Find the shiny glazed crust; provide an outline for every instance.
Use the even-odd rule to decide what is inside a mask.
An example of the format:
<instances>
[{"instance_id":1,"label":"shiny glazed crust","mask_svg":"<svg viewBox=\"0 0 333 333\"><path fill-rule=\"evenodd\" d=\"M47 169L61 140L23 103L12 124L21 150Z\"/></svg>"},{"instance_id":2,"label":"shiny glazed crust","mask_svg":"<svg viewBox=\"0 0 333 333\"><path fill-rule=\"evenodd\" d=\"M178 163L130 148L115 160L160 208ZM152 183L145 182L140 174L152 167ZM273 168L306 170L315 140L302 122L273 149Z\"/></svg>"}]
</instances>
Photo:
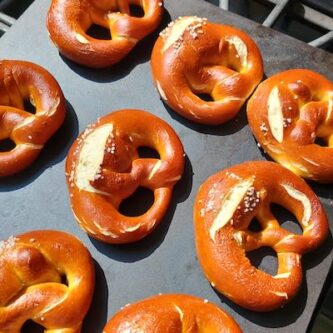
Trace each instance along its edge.
<instances>
[{"instance_id":1,"label":"shiny glazed crust","mask_svg":"<svg viewBox=\"0 0 333 333\"><path fill-rule=\"evenodd\" d=\"M97 68L107 67L119 62L131 51L138 42L157 28L162 18L164 9L162 0L63 0L53 0L48 12L47 25L50 37L55 45L63 55L77 63L88 67ZM103 40L94 38L88 35L87 30L94 24L98 25L110 30L112 39L108 40ZM131 16L130 9L130 5L135 5L140 6L144 12L144 17L137 17Z\"/></svg>"},{"instance_id":2,"label":"shiny glazed crust","mask_svg":"<svg viewBox=\"0 0 333 333\"><path fill-rule=\"evenodd\" d=\"M86 131L80 135L71 148L66 161L66 174L72 209L78 223L90 236L108 243L127 243L136 241L144 237L152 231L162 219L166 212L171 199L173 187L182 176L184 165L184 153L182 145L177 135L169 125L159 118L145 111L133 110L122 110L106 115L88 127ZM122 215L118 210L122 201L133 194L139 186L147 188L154 192L154 203L147 212L140 216L132 217ZM159 153L160 159L152 158L140 158L137 151L138 147L148 147L154 149ZM90 165L90 161L95 161L94 165Z\"/></svg>"},{"instance_id":3,"label":"shiny glazed crust","mask_svg":"<svg viewBox=\"0 0 333 333\"><path fill-rule=\"evenodd\" d=\"M45 328L45 332L80 333L82 322L90 306L94 289L94 266L89 252L78 239L71 235L60 231L44 230L29 232L15 237L11 237L6 241L0 243L0 332L19 333L24 323L28 320L32 320Z\"/></svg>"},{"instance_id":4,"label":"shiny glazed crust","mask_svg":"<svg viewBox=\"0 0 333 333\"><path fill-rule=\"evenodd\" d=\"M205 300L193 296L178 294L169 294L165 295L155 296L125 307L114 316L107 324L103 331L105 333L113 333L136 332L146 333L157 332L161 333L176 332L185 332L189 333L204 332L220 332L241 333L242 331L233 318L215 305Z\"/></svg>"},{"instance_id":5,"label":"shiny glazed crust","mask_svg":"<svg viewBox=\"0 0 333 333\"><path fill-rule=\"evenodd\" d=\"M299 176L323 183L333 183L333 84L324 77L312 71L303 69L295 69L279 73L266 80L258 87L248 103L247 113L250 126L255 137L263 148L273 159ZM316 139L322 140L326 146L318 145Z\"/></svg>"},{"instance_id":6,"label":"shiny glazed crust","mask_svg":"<svg viewBox=\"0 0 333 333\"><path fill-rule=\"evenodd\" d=\"M187 119L198 123L216 125L223 123L234 117L262 78L263 74L263 66L260 52L254 41L244 32L229 26L214 24L209 22L205 19L196 17L183 17L171 23L161 34L156 42L152 53L151 64L155 84L163 100L175 111ZM201 99L200 94L210 95L212 102Z\"/></svg>"},{"instance_id":7,"label":"shiny glazed crust","mask_svg":"<svg viewBox=\"0 0 333 333\"><path fill-rule=\"evenodd\" d=\"M11 139L16 145L11 151L0 152L0 177L12 175L21 171L33 163L38 156L44 145L63 123L66 112L65 100L60 87L52 75L40 66L29 62L23 61L4 60L0 62L0 140ZM36 114L24 111L24 100L30 101L36 108Z\"/></svg>"},{"instance_id":8,"label":"shiny glazed crust","mask_svg":"<svg viewBox=\"0 0 333 333\"><path fill-rule=\"evenodd\" d=\"M228 298L243 307L256 311L270 311L280 308L292 299L296 294L301 284L302 278L301 256L305 253L314 250L324 241L329 231L326 216L319 200L307 184L300 178L288 170L275 163L258 161L243 163L223 170L208 178L201 186L194 205L194 217L196 246L198 257L205 274L211 285ZM253 267L245 253L265 246L270 247L277 253L278 265L277 275L273 276ZM303 234L296 235L281 227L269 208L272 203L282 206L294 214L303 230ZM255 232L248 229L251 222L255 217L259 223L262 230Z\"/></svg>"}]
</instances>

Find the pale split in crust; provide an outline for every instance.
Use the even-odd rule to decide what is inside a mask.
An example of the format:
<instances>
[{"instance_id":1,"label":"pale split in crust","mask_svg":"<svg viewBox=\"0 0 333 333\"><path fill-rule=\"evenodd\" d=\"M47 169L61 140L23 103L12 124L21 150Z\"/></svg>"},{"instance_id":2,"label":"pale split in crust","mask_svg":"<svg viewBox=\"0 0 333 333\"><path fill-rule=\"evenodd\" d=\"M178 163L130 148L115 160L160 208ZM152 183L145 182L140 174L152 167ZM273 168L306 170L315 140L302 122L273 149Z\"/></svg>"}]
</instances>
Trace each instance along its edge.
<instances>
[{"instance_id":1,"label":"pale split in crust","mask_svg":"<svg viewBox=\"0 0 333 333\"><path fill-rule=\"evenodd\" d=\"M300 178L278 164L270 162L255 161L240 164L223 170L208 178L201 186L194 205L194 219L196 247L199 260L205 274L211 285L224 295L239 305L254 311L269 311L277 309L283 306L295 296L302 282L302 273L301 258L304 253L314 250L324 241L328 233L328 224L324 210L319 200L307 184ZM277 253L278 265L277 275L273 276L253 267L245 253L261 247L270 247ZM301 235L294 234L281 227L269 208L271 204L277 204L285 208L295 215L303 231ZM262 229L256 232L249 230L249 225L253 219L257 219Z\"/></svg>"}]
</instances>

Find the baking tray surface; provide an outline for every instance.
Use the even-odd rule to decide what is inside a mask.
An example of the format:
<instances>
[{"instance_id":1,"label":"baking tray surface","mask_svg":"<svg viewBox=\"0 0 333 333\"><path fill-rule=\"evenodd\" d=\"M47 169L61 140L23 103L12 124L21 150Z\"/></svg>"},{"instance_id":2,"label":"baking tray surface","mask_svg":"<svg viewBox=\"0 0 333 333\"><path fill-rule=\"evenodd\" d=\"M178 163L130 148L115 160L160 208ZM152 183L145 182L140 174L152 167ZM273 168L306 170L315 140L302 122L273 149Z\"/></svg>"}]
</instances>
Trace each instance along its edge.
<instances>
[{"instance_id":1,"label":"baking tray surface","mask_svg":"<svg viewBox=\"0 0 333 333\"><path fill-rule=\"evenodd\" d=\"M306 332L332 261L332 237L319 249L303 258L304 281L297 297L283 309L270 313L261 314L242 309L214 291L205 278L196 258L192 220L193 202L200 184L210 175L225 167L249 160L262 160L267 159L257 146L248 126L244 107L236 118L224 125L216 127L201 126L188 122L170 110L160 99L153 85L150 72L149 59L153 44L158 32L147 38L120 64L108 70L92 70L81 67L61 57L50 41L45 25L47 11L50 0L36 0L11 29L0 40L0 58L28 60L39 64L47 69L55 76L63 90L67 101L68 113L64 126L47 145L37 162L22 174L0 181L1 226L0 239L34 229L60 229L77 235L90 250L95 261L97 274L97 283L93 304L84 324L83 333L101 332L108 318L124 305L158 293L187 293L210 300L228 311L246 332ZM99 117L116 109L135 108L149 111L167 121L178 133L184 145L187 157L184 177L176 186L172 202L165 218L154 233L142 241L135 244L123 246L110 246L91 239L76 224L70 209L64 174L64 161L68 150L76 135ZM232 25L246 31L258 44L263 56L266 76L291 68L310 68L333 80L333 56L280 33L269 29L229 12L225 12L201 0L165 0L167 10L159 31L172 19L187 15L197 15L219 23ZM252 262L268 272L275 273L276 260L272 251L265 249L250 255ZM332 233L332 186L309 183L320 198L327 212ZM284 211L278 210L278 214L286 228L296 232L300 231L294 218Z\"/></svg>"}]
</instances>

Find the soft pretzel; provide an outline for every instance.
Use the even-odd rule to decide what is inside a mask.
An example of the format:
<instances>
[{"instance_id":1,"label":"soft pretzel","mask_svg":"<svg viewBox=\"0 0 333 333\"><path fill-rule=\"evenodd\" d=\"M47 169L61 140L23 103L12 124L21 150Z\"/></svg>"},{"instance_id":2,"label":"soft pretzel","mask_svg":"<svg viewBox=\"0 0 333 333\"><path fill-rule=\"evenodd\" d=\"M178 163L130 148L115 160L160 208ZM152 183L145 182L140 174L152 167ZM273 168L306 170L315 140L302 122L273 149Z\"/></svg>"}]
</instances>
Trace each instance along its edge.
<instances>
[{"instance_id":1,"label":"soft pretzel","mask_svg":"<svg viewBox=\"0 0 333 333\"><path fill-rule=\"evenodd\" d=\"M152 297L131 305L126 306L113 317L109 321L103 331L105 333L115 333L134 332L147 333L156 332L160 333L179 332L193 333L200 332L219 332L242 333L241 329L231 316L215 305L205 300L192 296L181 294L167 294Z\"/></svg>"},{"instance_id":2,"label":"soft pretzel","mask_svg":"<svg viewBox=\"0 0 333 333\"><path fill-rule=\"evenodd\" d=\"M55 45L64 56L79 64L94 68L101 68L113 65L123 59L134 47L138 42L157 28L162 18L164 9L162 0L53 0L48 13L47 25L50 37ZM104 40L93 38L87 34L87 31L93 24L98 25L110 30L111 36L111 40ZM131 16L131 5L140 6L144 12L144 17L139 17Z\"/></svg>"},{"instance_id":3,"label":"soft pretzel","mask_svg":"<svg viewBox=\"0 0 333 333\"><path fill-rule=\"evenodd\" d=\"M275 163L262 161L245 163L225 169L210 177L201 186L194 205L195 237L198 257L207 278L213 287L240 306L256 311L270 311L283 306L295 296L301 284L302 278L301 256L305 253L314 250L324 241L328 233L328 226L326 216L319 200L306 183L301 179L288 170ZM253 267L245 253L261 247L270 247L277 253L278 267L277 275L273 276ZM274 203L280 205L294 214L303 230L303 234L299 235L294 234L281 227L270 210L270 205ZM258 232L249 231L249 225L254 217L260 223L262 230Z\"/></svg>"},{"instance_id":4,"label":"soft pretzel","mask_svg":"<svg viewBox=\"0 0 333 333\"><path fill-rule=\"evenodd\" d=\"M214 24L207 21L207 19L195 17L183 17L171 23L160 35L154 47L151 62L154 80L157 88L163 100L174 110L184 117L198 123L216 125L226 122L236 115L245 101L263 77L263 66L260 52L255 43L246 33L229 26ZM206 101L200 98L200 94L209 94L213 101Z\"/></svg>"},{"instance_id":5,"label":"soft pretzel","mask_svg":"<svg viewBox=\"0 0 333 333\"><path fill-rule=\"evenodd\" d=\"M29 232L15 237L11 236L7 241L0 242L0 332L5 333L19 333L24 323L28 320L32 320L45 328L45 333L54 333L58 332L69 333L80 333L82 322L90 306L94 288L94 268L91 256L88 251L78 239L71 235L60 231L44 230Z\"/></svg>"},{"instance_id":6,"label":"soft pretzel","mask_svg":"<svg viewBox=\"0 0 333 333\"><path fill-rule=\"evenodd\" d=\"M255 137L266 152L275 160L298 175L302 177L325 183L333 183L333 84L322 76L309 70L297 69L279 73L264 81L257 89L249 101L247 108L248 120ZM326 147L320 146L316 141L316 137L325 142Z\"/></svg>"},{"instance_id":7,"label":"soft pretzel","mask_svg":"<svg viewBox=\"0 0 333 333\"><path fill-rule=\"evenodd\" d=\"M38 156L41 150L50 137L54 134L64 121L66 110L64 97L60 87L51 74L41 67L33 63L22 61L14 61L4 60L0 62L0 140L10 139L16 144L15 148L9 151L0 152L0 177L12 175L28 167ZM34 114L24 111L24 100L28 100L36 107L36 113Z\"/></svg>"},{"instance_id":8,"label":"soft pretzel","mask_svg":"<svg viewBox=\"0 0 333 333\"><path fill-rule=\"evenodd\" d=\"M184 166L184 153L182 145L177 135L169 125L157 117L147 112L136 110L122 110L105 116L90 126L74 143L68 155L66 163L67 181L71 199L72 210L79 225L91 236L108 243L126 243L136 241L144 237L156 227L165 214L171 199L173 187L181 177ZM154 203L147 212L140 216L130 217L122 215L118 210L122 201L133 194L139 186L148 188L154 192ZM137 151L138 147L149 147L154 149L160 154L160 159L148 158L140 158Z\"/></svg>"}]
</instances>

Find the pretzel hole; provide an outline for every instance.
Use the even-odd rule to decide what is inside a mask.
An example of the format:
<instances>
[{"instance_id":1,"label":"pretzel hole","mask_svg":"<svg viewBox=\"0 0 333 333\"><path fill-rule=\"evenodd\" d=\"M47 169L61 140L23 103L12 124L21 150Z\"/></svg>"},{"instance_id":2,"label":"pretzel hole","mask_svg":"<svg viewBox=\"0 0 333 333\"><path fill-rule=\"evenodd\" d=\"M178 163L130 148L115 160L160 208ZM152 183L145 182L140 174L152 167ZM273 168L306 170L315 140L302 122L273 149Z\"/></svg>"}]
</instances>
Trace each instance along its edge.
<instances>
[{"instance_id":1,"label":"pretzel hole","mask_svg":"<svg viewBox=\"0 0 333 333\"><path fill-rule=\"evenodd\" d=\"M92 24L86 32L86 34L93 38L101 40L108 40L112 39L111 32L109 31L111 30L96 24Z\"/></svg>"},{"instance_id":2,"label":"pretzel hole","mask_svg":"<svg viewBox=\"0 0 333 333\"><path fill-rule=\"evenodd\" d=\"M0 140L0 152L7 152L13 150L16 146L15 142L10 139L11 138L7 138L3 140Z\"/></svg>"},{"instance_id":3,"label":"pretzel hole","mask_svg":"<svg viewBox=\"0 0 333 333\"><path fill-rule=\"evenodd\" d=\"M249 226L248 225L248 230L254 232L259 232L263 230L263 229L261 225L258 220L254 218L251 222Z\"/></svg>"},{"instance_id":4,"label":"pretzel hole","mask_svg":"<svg viewBox=\"0 0 333 333\"><path fill-rule=\"evenodd\" d=\"M38 324L31 320L27 320L22 327L20 332L23 333L32 333L30 332L37 333L43 333L45 329L44 327Z\"/></svg>"},{"instance_id":5,"label":"pretzel hole","mask_svg":"<svg viewBox=\"0 0 333 333\"><path fill-rule=\"evenodd\" d=\"M252 266L253 266L260 270L273 276L277 274L278 268L278 262L276 254L270 247L262 247L260 248L246 253L247 256Z\"/></svg>"},{"instance_id":6,"label":"pretzel hole","mask_svg":"<svg viewBox=\"0 0 333 333\"><path fill-rule=\"evenodd\" d=\"M314 142L314 144L324 147L327 147L328 145L325 139L318 137L317 136Z\"/></svg>"},{"instance_id":7,"label":"pretzel hole","mask_svg":"<svg viewBox=\"0 0 333 333\"><path fill-rule=\"evenodd\" d=\"M303 235L303 231L298 221L294 215L289 211L280 205L274 204L271 205L271 210L273 214L279 222L281 227L292 233L299 235Z\"/></svg>"},{"instance_id":8,"label":"pretzel hole","mask_svg":"<svg viewBox=\"0 0 333 333\"><path fill-rule=\"evenodd\" d=\"M138 187L138 189L130 196L122 201L119 207L119 212L123 215L131 217L136 217L142 215L151 208L154 202L154 195L153 191L143 187Z\"/></svg>"},{"instance_id":9,"label":"pretzel hole","mask_svg":"<svg viewBox=\"0 0 333 333\"><path fill-rule=\"evenodd\" d=\"M137 151L140 158L145 158L160 159L160 155L159 154L155 149L145 146L142 146L137 148Z\"/></svg>"},{"instance_id":10,"label":"pretzel hole","mask_svg":"<svg viewBox=\"0 0 333 333\"><path fill-rule=\"evenodd\" d=\"M135 17L139 17L140 18L144 16L145 15L144 11L142 7L138 5L130 5L130 12L131 16Z\"/></svg>"},{"instance_id":11,"label":"pretzel hole","mask_svg":"<svg viewBox=\"0 0 333 333\"><path fill-rule=\"evenodd\" d=\"M36 114L36 107L31 103L30 99L24 99L23 101L24 109L25 111L30 113L32 114Z\"/></svg>"},{"instance_id":12,"label":"pretzel hole","mask_svg":"<svg viewBox=\"0 0 333 333\"><path fill-rule=\"evenodd\" d=\"M196 93L194 94L202 100L208 102L212 102L214 101L213 97L209 94L205 93Z\"/></svg>"},{"instance_id":13,"label":"pretzel hole","mask_svg":"<svg viewBox=\"0 0 333 333\"><path fill-rule=\"evenodd\" d=\"M62 274L61 277L61 284L63 284L67 286L69 285L68 280L66 274Z\"/></svg>"}]
</instances>

